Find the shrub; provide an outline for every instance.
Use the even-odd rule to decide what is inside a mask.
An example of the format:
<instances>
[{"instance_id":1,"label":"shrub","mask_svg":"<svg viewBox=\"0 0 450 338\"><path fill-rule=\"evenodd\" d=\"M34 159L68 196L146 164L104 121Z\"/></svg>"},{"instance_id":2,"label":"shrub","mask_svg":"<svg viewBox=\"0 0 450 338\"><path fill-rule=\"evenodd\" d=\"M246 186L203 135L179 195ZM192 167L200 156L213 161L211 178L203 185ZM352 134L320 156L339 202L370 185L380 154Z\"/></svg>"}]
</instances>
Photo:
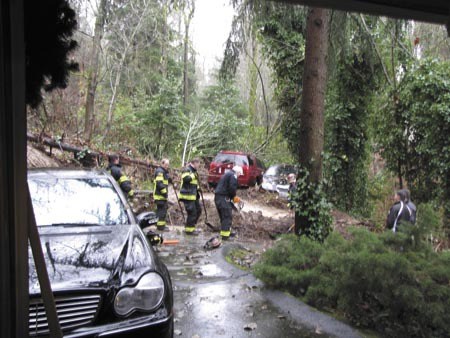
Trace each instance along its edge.
<instances>
[{"instance_id":1,"label":"shrub","mask_svg":"<svg viewBox=\"0 0 450 338\"><path fill-rule=\"evenodd\" d=\"M438 254L422 241L413 238L419 227L412 227L404 232L395 234L388 232L378 235L363 229L350 229L352 240L346 240L337 232L332 233L322 245L305 238L298 239L289 237L282 239L275 247L264 254L261 262L255 269L255 274L269 285L286 290L297 296L304 295L305 302L322 309L332 309L347 318L356 326L374 329L389 337L407 336L412 337L441 337L450 335L450 314L448 310L448 301L450 297L450 252Z\"/></svg>"},{"instance_id":2,"label":"shrub","mask_svg":"<svg viewBox=\"0 0 450 338\"><path fill-rule=\"evenodd\" d=\"M311 274L312 269L317 265L323 250L323 247L318 242L310 240L305 237L298 237L294 235L288 235L278 242L276 246L273 250L269 250L264 254L262 262L253 267L255 275L265 281L267 285L279 288L297 296L305 293L309 286L312 277Z\"/></svg>"}]
</instances>

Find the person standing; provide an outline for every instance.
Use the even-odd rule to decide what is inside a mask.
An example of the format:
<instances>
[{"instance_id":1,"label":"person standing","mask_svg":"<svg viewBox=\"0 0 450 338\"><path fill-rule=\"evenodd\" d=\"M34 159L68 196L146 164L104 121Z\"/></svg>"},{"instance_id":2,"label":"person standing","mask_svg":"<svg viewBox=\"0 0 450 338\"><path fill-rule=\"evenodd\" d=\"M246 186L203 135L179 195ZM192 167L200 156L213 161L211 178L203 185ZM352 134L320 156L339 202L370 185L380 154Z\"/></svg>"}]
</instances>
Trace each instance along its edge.
<instances>
[{"instance_id":1,"label":"person standing","mask_svg":"<svg viewBox=\"0 0 450 338\"><path fill-rule=\"evenodd\" d=\"M130 179L126 175L122 173L122 166L118 163L120 163L120 156L116 154L112 154L108 156L109 163L106 170L109 171L112 176L118 183L121 189L126 195L128 198L132 198L134 195L134 190L132 189L132 185Z\"/></svg>"},{"instance_id":2,"label":"person standing","mask_svg":"<svg viewBox=\"0 0 450 338\"><path fill-rule=\"evenodd\" d=\"M181 185L179 193L179 198L183 203L186 209L187 217L185 227L185 233L188 235L192 235L196 236L198 233L195 228L198 220L201 214L201 209L199 199L199 192L200 184L197 170L198 170L201 161L197 158L195 158L189 162L187 166L183 169L181 177Z\"/></svg>"},{"instance_id":3,"label":"person standing","mask_svg":"<svg viewBox=\"0 0 450 338\"><path fill-rule=\"evenodd\" d=\"M215 202L216 208L218 212L221 224L221 228L220 235L222 240L227 240L231 237L232 215L232 206L230 202L239 203L240 199L236 195L238 184L238 176L243 175L243 169L239 166L235 165L232 170L225 173L220 179L215 190Z\"/></svg>"},{"instance_id":4,"label":"person standing","mask_svg":"<svg viewBox=\"0 0 450 338\"><path fill-rule=\"evenodd\" d=\"M411 215L412 213L406 202L406 196L404 190L398 190L394 196L394 205L390 208L386 222L386 228L391 229L394 233L398 231L399 225L400 223L411 222Z\"/></svg>"},{"instance_id":5,"label":"person standing","mask_svg":"<svg viewBox=\"0 0 450 338\"><path fill-rule=\"evenodd\" d=\"M294 208L292 204L292 196L296 189L296 175L293 173L289 173L287 177L287 179L289 184L288 191L288 206L291 210Z\"/></svg>"},{"instance_id":6,"label":"person standing","mask_svg":"<svg viewBox=\"0 0 450 338\"><path fill-rule=\"evenodd\" d=\"M416 206L411 200L410 195L410 191L407 189L403 189L403 191L405 195L405 202L410 212L410 222L413 224L415 224L416 220L417 207Z\"/></svg>"},{"instance_id":7,"label":"person standing","mask_svg":"<svg viewBox=\"0 0 450 338\"><path fill-rule=\"evenodd\" d=\"M153 196L157 209L156 214L158 218L157 225L157 231L169 231L169 229L166 225L166 218L168 207L168 189L169 183L172 183L172 179L170 178L168 170L170 163L168 159L164 158L161 162L161 165L155 170L154 185L154 191Z\"/></svg>"}]
</instances>

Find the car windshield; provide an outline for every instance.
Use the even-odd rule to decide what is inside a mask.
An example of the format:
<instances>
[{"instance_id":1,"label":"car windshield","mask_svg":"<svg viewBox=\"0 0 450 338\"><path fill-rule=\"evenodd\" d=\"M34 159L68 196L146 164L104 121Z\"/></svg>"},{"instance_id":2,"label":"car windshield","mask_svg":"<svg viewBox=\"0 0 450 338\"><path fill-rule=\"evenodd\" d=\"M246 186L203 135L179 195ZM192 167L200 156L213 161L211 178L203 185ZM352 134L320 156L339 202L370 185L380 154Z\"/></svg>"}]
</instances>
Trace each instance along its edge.
<instances>
[{"instance_id":1,"label":"car windshield","mask_svg":"<svg viewBox=\"0 0 450 338\"><path fill-rule=\"evenodd\" d=\"M279 167L279 171L280 177L281 175L286 176L291 173L296 173L296 171L294 167L289 165L285 165L287 166L283 166Z\"/></svg>"},{"instance_id":2,"label":"car windshield","mask_svg":"<svg viewBox=\"0 0 450 338\"><path fill-rule=\"evenodd\" d=\"M274 165L275 166L268 167L270 168L266 170L265 174L268 176L276 176L277 174L277 172L278 166Z\"/></svg>"},{"instance_id":3,"label":"car windshield","mask_svg":"<svg viewBox=\"0 0 450 338\"><path fill-rule=\"evenodd\" d=\"M129 219L126 210L119 196L110 181L106 178L62 178L49 177L45 178L31 178L28 180L36 221L38 226L61 225L104 225L129 224Z\"/></svg>"}]
</instances>

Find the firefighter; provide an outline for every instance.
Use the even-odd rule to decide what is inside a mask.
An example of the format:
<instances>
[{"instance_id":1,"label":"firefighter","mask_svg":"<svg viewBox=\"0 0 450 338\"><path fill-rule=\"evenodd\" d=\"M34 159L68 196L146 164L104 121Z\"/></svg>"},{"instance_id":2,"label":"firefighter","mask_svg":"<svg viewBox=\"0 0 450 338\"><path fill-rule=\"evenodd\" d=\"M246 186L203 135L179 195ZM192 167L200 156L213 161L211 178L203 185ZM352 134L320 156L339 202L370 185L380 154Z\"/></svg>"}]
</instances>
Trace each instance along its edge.
<instances>
[{"instance_id":1,"label":"firefighter","mask_svg":"<svg viewBox=\"0 0 450 338\"><path fill-rule=\"evenodd\" d=\"M154 186L154 191L153 196L157 209L156 214L158 218L157 225L157 230L162 231L169 231L169 229L166 225L166 218L168 207L168 184L173 182L169 175L168 170L170 164L169 160L165 158L166 159L162 159L161 164L155 171Z\"/></svg>"},{"instance_id":2,"label":"firefighter","mask_svg":"<svg viewBox=\"0 0 450 338\"><path fill-rule=\"evenodd\" d=\"M108 156L109 163L107 169L115 180L117 181L121 189L126 195L128 198L132 198L134 196L134 192L132 188L131 182L126 175L122 173L122 167L119 163L120 159L118 154L112 154Z\"/></svg>"},{"instance_id":3,"label":"firefighter","mask_svg":"<svg viewBox=\"0 0 450 338\"><path fill-rule=\"evenodd\" d=\"M221 228L220 235L222 240L228 240L232 234L231 230L232 220L232 207L231 202L237 203L241 202L239 198L236 194L238 185L238 176L243 175L243 169L239 166L235 165L232 170L225 173L220 179L215 190L215 203L220 219L221 224Z\"/></svg>"},{"instance_id":4,"label":"firefighter","mask_svg":"<svg viewBox=\"0 0 450 338\"><path fill-rule=\"evenodd\" d=\"M185 227L185 234L190 235L196 236L199 234L195 228L197 222L201 214L201 210L199 198L199 192L200 184L198 175L197 171L201 161L197 158L195 158L189 162L187 166L183 169L181 177L181 185L179 193L179 198L184 204L186 210L187 216Z\"/></svg>"}]
</instances>

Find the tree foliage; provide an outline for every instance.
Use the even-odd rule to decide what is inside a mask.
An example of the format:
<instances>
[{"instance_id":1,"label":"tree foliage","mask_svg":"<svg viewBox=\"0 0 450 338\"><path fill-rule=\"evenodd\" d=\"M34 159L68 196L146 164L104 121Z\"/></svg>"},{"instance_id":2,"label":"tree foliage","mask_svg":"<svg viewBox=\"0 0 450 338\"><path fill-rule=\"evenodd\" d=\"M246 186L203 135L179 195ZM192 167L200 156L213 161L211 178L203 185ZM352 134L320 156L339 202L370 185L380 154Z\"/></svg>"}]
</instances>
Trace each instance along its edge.
<instances>
[{"instance_id":1,"label":"tree foliage","mask_svg":"<svg viewBox=\"0 0 450 338\"><path fill-rule=\"evenodd\" d=\"M380 120L378 120L378 128L377 139L381 147L382 154L390 168L397 169L398 158L401 158L404 164L401 169L416 197L420 201L429 201L437 197L441 200L446 209L447 225L450 214L450 140L448 136L450 132L450 71L449 62L442 62L426 59L416 64L412 64L407 67L399 85L398 93L395 100L385 112L380 112Z\"/></svg>"},{"instance_id":2,"label":"tree foliage","mask_svg":"<svg viewBox=\"0 0 450 338\"><path fill-rule=\"evenodd\" d=\"M62 0L52 1L44 7L39 1L28 0L24 2L25 41L26 49L26 102L35 108L42 101L41 90L42 86L46 91L50 91L56 88L66 88L70 72L78 69L77 63L69 59L71 53L77 46L76 40L71 39L77 24L75 13L66 0Z\"/></svg>"}]
</instances>

